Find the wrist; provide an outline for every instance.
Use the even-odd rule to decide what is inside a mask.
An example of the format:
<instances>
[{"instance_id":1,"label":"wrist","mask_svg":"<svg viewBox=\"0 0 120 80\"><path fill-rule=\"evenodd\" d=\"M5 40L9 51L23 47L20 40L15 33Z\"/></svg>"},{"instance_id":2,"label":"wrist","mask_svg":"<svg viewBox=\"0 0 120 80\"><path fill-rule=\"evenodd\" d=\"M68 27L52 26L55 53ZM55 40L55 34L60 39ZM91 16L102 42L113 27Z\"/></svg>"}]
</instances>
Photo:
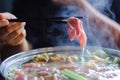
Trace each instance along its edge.
<instances>
[{"instance_id":1,"label":"wrist","mask_svg":"<svg viewBox=\"0 0 120 80\"><path fill-rule=\"evenodd\" d=\"M25 39L19 44L15 45L3 43L0 43L1 46L4 47L2 46L11 47L16 47L14 48L19 47L21 46L22 47L27 46L31 47L30 43Z\"/></svg>"}]
</instances>

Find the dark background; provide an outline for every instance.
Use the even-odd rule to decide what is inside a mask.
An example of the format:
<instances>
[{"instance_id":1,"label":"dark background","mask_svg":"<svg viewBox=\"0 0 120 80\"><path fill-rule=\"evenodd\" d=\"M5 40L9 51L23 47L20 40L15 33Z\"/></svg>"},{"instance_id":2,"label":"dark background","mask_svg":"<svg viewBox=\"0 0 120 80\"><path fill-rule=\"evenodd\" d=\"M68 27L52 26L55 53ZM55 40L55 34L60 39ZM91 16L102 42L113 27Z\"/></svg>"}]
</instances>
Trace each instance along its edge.
<instances>
[{"instance_id":1,"label":"dark background","mask_svg":"<svg viewBox=\"0 0 120 80\"><path fill-rule=\"evenodd\" d=\"M0 0L0 12L11 12L12 8L12 4L13 0Z\"/></svg>"},{"instance_id":2,"label":"dark background","mask_svg":"<svg viewBox=\"0 0 120 80\"><path fill-rule=\"evenodd\" d=\"M0 0L0 12L12 12L12 4L13 0ZM4 80L1 75L0 73L0 80Z\"/></svg>"},{"instance_id":3,"label":"dark background","mask_svg":"<svg viewBox=\"0 0 120 80\"><path fill-rule=\"evenodd\" d=\"M3 12L12 12L13 2L15 0L0 0L0 13ZM113 1L112 9L116 16L116 20L119 24L120 22L120 8L119 3L120 5L120 0L113 0L114 2ZM3 80L1 78L1 74L0 76L0 80Z\"/></svg>"},{"instance_id":4,"label":"dark background","mask_svg":"<svg viewBox=\"0 0 120 80\"><path fill-rule=\"evenodd\" d=\"M12 6L13 0L0 0L0 12L11 12L12 10Z\"/></svg>"}]
</instances>

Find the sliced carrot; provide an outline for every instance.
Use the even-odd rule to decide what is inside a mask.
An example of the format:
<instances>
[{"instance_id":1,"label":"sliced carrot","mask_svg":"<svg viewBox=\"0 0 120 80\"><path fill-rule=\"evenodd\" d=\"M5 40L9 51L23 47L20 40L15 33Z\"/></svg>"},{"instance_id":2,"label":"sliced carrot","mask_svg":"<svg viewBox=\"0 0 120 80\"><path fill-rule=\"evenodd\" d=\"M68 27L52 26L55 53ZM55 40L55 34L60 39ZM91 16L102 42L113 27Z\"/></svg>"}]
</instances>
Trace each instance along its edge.
<instances>
[{"instance_id":1,"label":"sliced carrot","mask_svg":"<svg viewBox=\"0 0 120 80\"><path fill-rule=\"evenodd\" d=\"M78 67L75 66L71 66L67 65L69 66L65 65L61 65L63 66L59 66L59 70L70 69L74 69Z\"/></svg>"}]
</instances>

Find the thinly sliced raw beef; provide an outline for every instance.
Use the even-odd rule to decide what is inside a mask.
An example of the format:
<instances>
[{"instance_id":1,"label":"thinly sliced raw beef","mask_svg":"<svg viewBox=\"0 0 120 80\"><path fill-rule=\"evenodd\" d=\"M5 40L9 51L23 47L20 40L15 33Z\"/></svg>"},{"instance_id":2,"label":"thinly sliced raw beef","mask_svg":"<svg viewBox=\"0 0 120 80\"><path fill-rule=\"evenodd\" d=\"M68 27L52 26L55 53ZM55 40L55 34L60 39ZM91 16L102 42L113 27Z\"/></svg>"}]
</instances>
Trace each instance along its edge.
<instances>
[{"instance_id":1,"label":"thinly sliced raw beef","mask_svg":"<svg viewBox=\"0 0 120 80\"><path fill-rule=\"evenodd\" d=\"M81 47L85 47L86 46L87 38L86 34L85 33L83 28L82 21L81 22L78 18L72 17L70 17L67 21L68 27L67 25L67 30L69 37L69 38L71 41L75 40L79 40L80 41L80 45Z\"/></svg>"}]
</instances>

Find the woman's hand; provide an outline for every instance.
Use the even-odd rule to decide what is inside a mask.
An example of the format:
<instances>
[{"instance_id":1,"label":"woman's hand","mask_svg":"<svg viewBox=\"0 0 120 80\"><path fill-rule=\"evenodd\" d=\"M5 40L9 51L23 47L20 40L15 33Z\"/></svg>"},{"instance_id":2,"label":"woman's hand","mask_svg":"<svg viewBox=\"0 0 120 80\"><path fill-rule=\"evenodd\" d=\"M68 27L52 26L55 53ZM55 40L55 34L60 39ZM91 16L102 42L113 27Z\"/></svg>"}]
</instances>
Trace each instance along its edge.
<instances>
[{"instance_id":1,"label":"woman's hand","mask_svg":"<svg viewBox=\"0 0 120 80\"><path fill-rule=\"evenodd\" d=\"M13 19L17 18L13 15L9 13L0 13L0 43L3 45L0 45L1 46L0 49L0 53L2 53L1 55L1 59L2 61L8 57L14 54L22 51L29 50L32 48L31 44L29 43L28 42L25 37L26 37L26 32L24 28L25 24L25 22L10 22L6 19Z\"/></svg>"},{"instance_id":2,"label":"woman's hand","mask_svg":"<svg viewBox=\"0 0 120 80\"><path fill-rule=\"evenodd\" d=\"M24 28L25 24L25 22L10 22L6 19L13 19L17 18L13 15L9 13L0 13L0 41L2 44L6 44L12 46L16 46L22 44L22 43L25 39L26 35L26 32Z\"/></svg>"}]
</instances>

